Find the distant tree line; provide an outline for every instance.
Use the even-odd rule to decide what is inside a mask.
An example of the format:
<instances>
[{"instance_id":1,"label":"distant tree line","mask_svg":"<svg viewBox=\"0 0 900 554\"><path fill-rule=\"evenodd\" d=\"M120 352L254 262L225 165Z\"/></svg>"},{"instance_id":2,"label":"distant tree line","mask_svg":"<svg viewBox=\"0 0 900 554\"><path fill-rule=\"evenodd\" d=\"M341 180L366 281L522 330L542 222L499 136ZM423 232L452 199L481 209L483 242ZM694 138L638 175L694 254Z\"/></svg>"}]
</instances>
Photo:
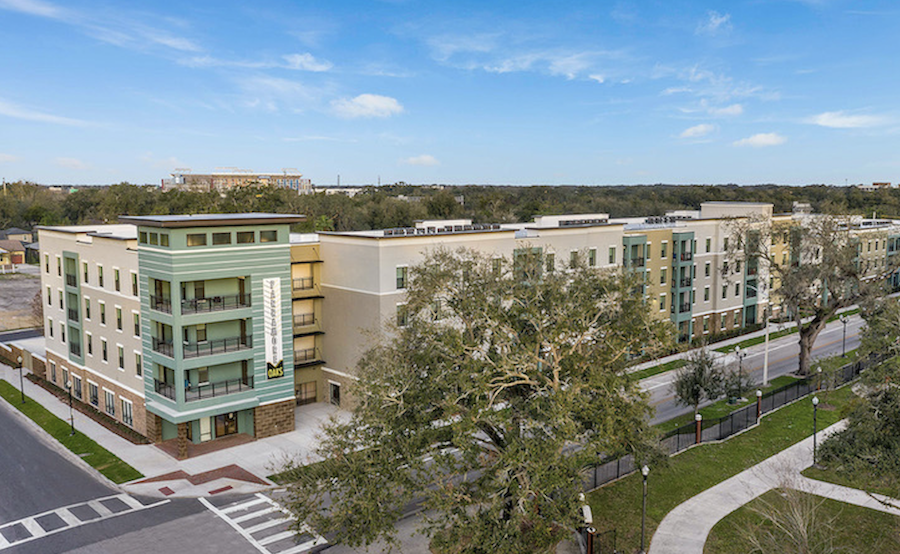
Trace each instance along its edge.
<instances>
[{"instance_id":1,"label":"distant tree line","mask_svg":"<svg viewBox=\"0 0 900 554\"><path fill-rule=\"evenodd\" d=\"M0 196L0 229L14 226L29 229L39 225L115 223L119 215L142 215L188 213L229 213L250 211L306 214L309 220L296 230L356 230L410 226L419 218L470 218L479 223L502 223L530 221L536 215L571 213L608 213L613 217L661 215L670 210L698 209L703 201L747 201L773 203L776 212L790 212L794 201L807 202L822 213L900 216L900 188L867 192L855 188L818 185L799 187L771 185L747 186L728 185L554 186L448 186L442 187L405 185L369 186L352 198L342 194L297 195L295 191L272 187L250 187L220 192L163 191L154 186L139 186L126 183L101 187L83 187L70 194L30 183L9 183Z\"/></svg>"}]
</instances>

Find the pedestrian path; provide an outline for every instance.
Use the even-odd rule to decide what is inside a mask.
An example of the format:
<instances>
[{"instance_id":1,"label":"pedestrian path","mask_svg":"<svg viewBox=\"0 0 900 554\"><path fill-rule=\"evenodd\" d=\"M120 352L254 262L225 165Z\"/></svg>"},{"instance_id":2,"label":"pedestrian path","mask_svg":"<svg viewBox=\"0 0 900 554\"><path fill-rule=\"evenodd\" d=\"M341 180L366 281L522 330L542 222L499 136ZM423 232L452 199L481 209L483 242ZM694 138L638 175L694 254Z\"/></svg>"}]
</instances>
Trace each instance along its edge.
<instances>
[{"instance_id":1,"label":"pedestrian path","mask_svg":"<svg viewBox=\"0 0 900 554\"><path fill-rule=\"evenodd\" d=\"M127 494L117 494L59 508L0 525L0 551L20 545L28 542L90 523L96 522L126 514L153 508L170 502L166 500L146 504Z\"/></svg>"},{"instance_id":2,"label":"pedestrian path","mask_svg":"<svg viewBox=\"0 0 900 554\"><path fill-rule=\"evenodd\" d=\"M900 517L900 500L875 493L871 493L861 490L810 479L800 475L791 484L792 488L811 494L891 514Z\"/></svg>"},{"instance_id":3,"label":"pedestrian path","mask_svg":"<svg viewBox=\"0 0 900 554\"><path fill-rule=\"evenodd\" d=\"M265 495L258 493L253 495L237 498L203 498L199 499L207 508L231 526L262 554L300 554L310 552L318 547L325 545L327 541L304 525L300 534L291 529L293 519L290 512L275 501Z\"/></svg>"}]
</instances>

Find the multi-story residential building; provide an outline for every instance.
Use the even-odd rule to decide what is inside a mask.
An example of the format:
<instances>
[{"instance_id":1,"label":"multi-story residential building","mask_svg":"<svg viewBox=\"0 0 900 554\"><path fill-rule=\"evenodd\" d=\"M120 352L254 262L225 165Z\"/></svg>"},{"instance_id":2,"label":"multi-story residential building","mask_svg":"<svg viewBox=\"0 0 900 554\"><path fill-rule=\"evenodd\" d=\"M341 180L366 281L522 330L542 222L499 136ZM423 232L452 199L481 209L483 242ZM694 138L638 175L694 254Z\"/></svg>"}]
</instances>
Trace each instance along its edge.
<instances>
[{"instance_id":1,"label":"multi-story residential building","mask_svg":"<svg viewBox=\"0 0 900 554\"><path fill-rule=\"evenodd\" d=\"M388 320L403 324L410 269L430 250L468 248L511 261L522 250L540 251L548 268L564 269L581 257L592 268L640 272L644 284L637 289L655 315L673 322L678 340L687 341L763 322L770 303L778 304L777 285L765 266L733 244L737 222L750 222L746 240L753 240L753 224L786 224L810 214L773 214L771 204L709 202L697 210L644 218L610 219L607 214L540 216L525 224L474 224L469 220L418 221L410 228L290 235L289 226L303 217L274 214L228 214L181 216L122 216L122 225L41 228L41 238L49 378L61 386L73 379L79 400L90 403L157 442L175 441L182 456L190 445L236 434L263 437L293 429L295 405L324 401L346 406L360 356L386 333ZM900 250L900 228L890 221L850 219L859 261L874 271L886 268L888 258ZM776 262L791 263L793 251L789 232L763 237Z\"/></svg>"},{"instance_id":2,"label":"multi-story residential building","mask_svg":"<svg viewBox=\"0 0 900 554\"><path fill-rule=\"evenodd\" d=\"M180 170L172 173L170 178L161 180L162 190L173 189L188 190L197 192L224 191L232 188L250 186L276 186L294 190L301 194L308 194L313 192L311 181L305 178L295 169L286 169L281 172L261 173L245 169L229 168L206 174L198 174L192 173L188 170Z\"/></svg>"}]
</instances>

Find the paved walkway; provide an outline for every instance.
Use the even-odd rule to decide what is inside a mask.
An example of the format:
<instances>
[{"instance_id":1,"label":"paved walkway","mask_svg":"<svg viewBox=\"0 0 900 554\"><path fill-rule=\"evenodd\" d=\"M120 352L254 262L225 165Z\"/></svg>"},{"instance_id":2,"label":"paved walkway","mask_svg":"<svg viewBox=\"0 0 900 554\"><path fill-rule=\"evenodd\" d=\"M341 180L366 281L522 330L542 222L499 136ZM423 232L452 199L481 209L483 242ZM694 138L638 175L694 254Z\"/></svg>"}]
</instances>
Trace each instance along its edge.
<instances>
[{"instance_id":1,"label":"paved walkway","mask_svg":"<svg viewBox=\"0 0 900 554\"><path fill-rule=\"evenodd\" d=\"M812 464L812 436L699 494L681 504L667 514L652 537L649 554L702 554L709 533L715 524L735 510L771 489L787 486L820 496L889 513L900 516L900 501L858 490L806 478L798 474ZM843 428L847 422L843 421L819 432L817 436L820 442L829 435Z\"/></svg>"}]
</instances>

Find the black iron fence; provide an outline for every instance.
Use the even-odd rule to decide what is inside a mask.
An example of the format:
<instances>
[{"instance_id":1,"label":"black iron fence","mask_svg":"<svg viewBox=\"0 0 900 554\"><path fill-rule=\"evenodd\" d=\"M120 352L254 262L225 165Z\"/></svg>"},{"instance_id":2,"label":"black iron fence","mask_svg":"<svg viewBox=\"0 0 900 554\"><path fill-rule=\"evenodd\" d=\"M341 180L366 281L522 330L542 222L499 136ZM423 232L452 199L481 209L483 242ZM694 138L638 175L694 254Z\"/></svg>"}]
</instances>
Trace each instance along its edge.
<instances>
[{"instance_id":1,"label":"black iron fence","mask_svg":"<svg viewBox=\"0 0 900 554\"><path fill-rule=\"evenodd\" d=\"M682 451L696 444L724 440L751 427L757 423L760 416L807 396L826 384L828 378L828 385L834 387L842 385L854 379L866 368L881 363L887 357L882 355L874 356L839 367L831 376L814 375L767 392L758 398L756 402L736 410L721 418L701 421L699 441L697 434L697 423L693 422L668 432L661 437L660 444L663 450L671 455ZM592 490L636 471L639 467L632 454L606 460L599 465L588 469L583 480L584 490Z\"/></svg>"}]
</instances>

